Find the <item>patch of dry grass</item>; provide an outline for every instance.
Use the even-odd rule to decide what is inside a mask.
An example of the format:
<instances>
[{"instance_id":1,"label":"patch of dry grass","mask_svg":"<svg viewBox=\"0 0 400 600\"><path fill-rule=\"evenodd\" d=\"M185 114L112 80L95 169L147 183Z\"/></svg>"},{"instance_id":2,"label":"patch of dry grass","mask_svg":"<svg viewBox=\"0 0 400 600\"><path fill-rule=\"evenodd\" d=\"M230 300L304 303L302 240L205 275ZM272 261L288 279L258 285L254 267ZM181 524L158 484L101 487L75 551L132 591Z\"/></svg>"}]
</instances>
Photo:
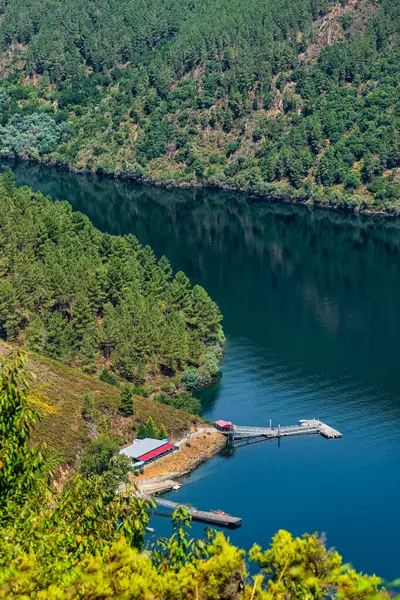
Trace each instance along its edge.
<instances>
[{"instance_id":1,"label":"patch of dry grass","mask_svg":"<svg viewBox=\"0 0 400 600\"><path fill-rule=\"evenodd\" d=\"M31 400L42 415L41 421L35 426L34 439L38 441L45 441L61 458L62 462L72 465L91 440L82 416L83 399L86 392L94 397L100 413L106 418L112 433L118 435L121 445L130 443L135 436L140 422L152 416L157 425L163 424L172 440L180 439L197 424L201 422L200 418L147 398L135 396L135 411L133 417L123 417L118 409L120 398L120 388L112 386L99 380L97 377L84 374L78 370L55 361L32 353L26 353L28 359L27 370L32 373ZM0 354L5 354L16 349L0 341Z\"/></svg>"}]
</instances>

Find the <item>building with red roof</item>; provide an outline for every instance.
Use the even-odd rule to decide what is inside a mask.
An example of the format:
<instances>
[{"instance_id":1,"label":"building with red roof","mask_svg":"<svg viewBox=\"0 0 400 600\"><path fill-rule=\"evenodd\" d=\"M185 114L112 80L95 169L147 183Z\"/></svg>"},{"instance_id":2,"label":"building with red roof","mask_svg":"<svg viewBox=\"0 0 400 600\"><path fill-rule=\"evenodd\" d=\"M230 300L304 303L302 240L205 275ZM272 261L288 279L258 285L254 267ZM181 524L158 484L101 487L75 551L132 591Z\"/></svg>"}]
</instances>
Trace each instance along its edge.
<instances>
[{"instance_id":1,"label":"building with red roof","mask_svg":"<svg viewBox=\"0 0 400 600\"><path fill-rule=\"evenodd\" d=\"M170 452L176 449L175 445L169 442L167 442L161 446L138 457L138 461L148 462L160 457L165 454Z\"/></svg>"},{"instance_id":2,"label":"building with red roof","mask_svg":"<svg viewBox=\"0 0 400 600\"><path fill-rule=\"evenodd\" d=\"M129 457L132 461L134 467L138 462L143 464L154 460L178 448L175 445L171 443L166 439L162 440L157 440L150 438L146 438L144 439L135 439L132 445L121 450L120 453Z\"/></svg>"},{"instance_id":3,"label":"building with red roof","mask_svg":"<svg viewBox=\"0 0 400 600\"><path fill-rule=\"evenodd\" d=\"M233 425L231 422L223 420L219 420L215 421L215 426L218 430L225 431L232 431L233 429Z\"/></svg>"}]
</instances>

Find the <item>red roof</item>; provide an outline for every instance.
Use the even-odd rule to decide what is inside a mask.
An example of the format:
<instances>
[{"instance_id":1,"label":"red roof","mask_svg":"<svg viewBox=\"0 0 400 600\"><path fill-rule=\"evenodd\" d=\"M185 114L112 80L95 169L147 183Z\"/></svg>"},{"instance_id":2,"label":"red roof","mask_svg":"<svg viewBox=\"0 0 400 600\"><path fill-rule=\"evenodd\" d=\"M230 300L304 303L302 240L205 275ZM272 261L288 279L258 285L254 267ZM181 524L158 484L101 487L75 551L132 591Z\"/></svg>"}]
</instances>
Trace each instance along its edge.
<instances>
[{"instance_id":1,"label":"red roof","mask_svg":"<svg viewBox=\"0 0 400 600\"><path fill-rule=\"evenodd\" d=\"M168 442L156 449L146 453L137 458L137 460L143 461L147 461L152 459L163 454L169 450L173 449L175 445L169 442Z\"/></svg>"},{"instance_id":2,"label":"red roof","mask_svg":"<svg viewBox=\"0 0 400 600\"><path fill-rule=\"evenodd\" d=\"M232 423L228 421L222 420L218 420L214 422L218 427L223 428L232 427Z\"/></svg>"}]
</instances>

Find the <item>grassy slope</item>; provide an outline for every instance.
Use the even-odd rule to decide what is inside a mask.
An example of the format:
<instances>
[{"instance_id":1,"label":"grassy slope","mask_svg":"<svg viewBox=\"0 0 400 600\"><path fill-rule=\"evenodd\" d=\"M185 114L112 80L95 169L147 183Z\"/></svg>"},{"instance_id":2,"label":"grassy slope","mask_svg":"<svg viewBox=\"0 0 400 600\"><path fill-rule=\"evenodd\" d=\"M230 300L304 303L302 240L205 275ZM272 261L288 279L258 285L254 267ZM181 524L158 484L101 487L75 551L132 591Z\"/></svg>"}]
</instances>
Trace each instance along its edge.
<instances>
[{"instance_id":1,"label":"grassy slope","mask_svg":"<svg viewBox=\"0 0 400 600\"><path fill-rule=\"evenodd\" d=\"M88 444L91 438L81 414L84 394L89 392L96 399L98 408L109 423L111 431L119 436L121 445L131 442L135 435L139 422L152 416L157 424L163 423L170 437L176 440L201 420L185 412L143 397L135 397L135 415L131 418L123 418L118 410L120 389L99 381L96 377L83 374L75 369L52 360L28 352L28 370L34 375L31 398L40 409L43 417L35 429L34 439L47 442L60 456L63 462L73 465L76 457ZM0 342L0 353L4 354L13 349L10 345Z\"/></svg>"}]
</instances>

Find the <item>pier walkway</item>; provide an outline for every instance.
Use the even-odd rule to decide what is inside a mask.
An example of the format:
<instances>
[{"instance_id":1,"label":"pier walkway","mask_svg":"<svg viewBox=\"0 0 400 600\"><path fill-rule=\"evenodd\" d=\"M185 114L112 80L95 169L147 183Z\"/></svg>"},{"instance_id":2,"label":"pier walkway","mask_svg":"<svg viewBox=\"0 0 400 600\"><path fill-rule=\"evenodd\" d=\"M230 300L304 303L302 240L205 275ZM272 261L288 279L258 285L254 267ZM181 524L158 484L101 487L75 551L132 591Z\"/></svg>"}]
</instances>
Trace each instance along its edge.
<instances>
[{"instance_id":1,"label":"pier walkway","mask_svg":"<svg viewBox=\"0 0 400 600\"><path fill-rule=\"evenodd\" d=\"M342 434L328 425L317 419L302 420L298 425L281 427L279 424L277 428L267 427L240 426L234 425L230 431L221 431L232 441L246 440L256 438L261 438L268 439L303 435L318 434L328 439L334 439L341 438Z\"/></svg>"},{"instance_id":2,"label":"pier walkway","mask_svg":"<svg viewBox=\"0 0 400 600\"><path fill-rule=\"evenodd\" d=\"M191 506L175 502L158 497L152 498L155 500L158 506L162 506L174 510L180 506L184 507L191 516L194 521L198 521L232 529L240 527L242 524L242 518L229 515L221 511L203 511Z\"/></svg>"}]
</instances>

